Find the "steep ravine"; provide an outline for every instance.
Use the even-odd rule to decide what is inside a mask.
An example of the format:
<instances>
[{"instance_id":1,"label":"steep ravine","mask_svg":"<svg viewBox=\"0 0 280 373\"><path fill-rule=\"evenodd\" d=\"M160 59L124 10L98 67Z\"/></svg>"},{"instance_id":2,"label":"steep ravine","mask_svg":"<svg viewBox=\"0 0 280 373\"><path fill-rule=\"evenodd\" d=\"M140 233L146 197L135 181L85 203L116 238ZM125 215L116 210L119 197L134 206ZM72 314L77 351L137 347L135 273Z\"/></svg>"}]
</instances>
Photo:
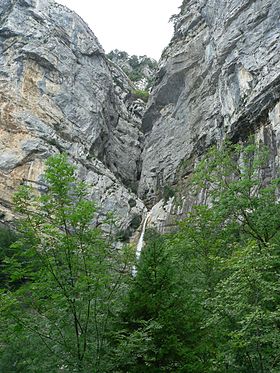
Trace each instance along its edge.
<instances>
[{"instance_id":1,"label":"steep ravine","mask_svg":"<svg viewBox=\"0 0 280 373\"><path fill-rule=\"evenodd\" d=\"M173 226L175 220L182 217L195 201L189 194L188 182L195 164L211 144L222 142L226 137L242 142L252 133L271 149L271 171L275 174L279 166L280 115L280 3L272 0L184 0L179 14L175 19L174 36L162 55L155 81L143 119L144 103L130 94L134 88L129 78L116 64L108 59L96 37L78 15L50 0L2 0L0 6L0 206L7 220L11 219L11 196L20 183L40 182L45 158L54 153L65 151L77 166L79 175L89 183L91 197L99 203L103 212L114 211L118 222L117 230L133 232L151 208L149 222L164 231Z\"/></svg>"}]
</instances>

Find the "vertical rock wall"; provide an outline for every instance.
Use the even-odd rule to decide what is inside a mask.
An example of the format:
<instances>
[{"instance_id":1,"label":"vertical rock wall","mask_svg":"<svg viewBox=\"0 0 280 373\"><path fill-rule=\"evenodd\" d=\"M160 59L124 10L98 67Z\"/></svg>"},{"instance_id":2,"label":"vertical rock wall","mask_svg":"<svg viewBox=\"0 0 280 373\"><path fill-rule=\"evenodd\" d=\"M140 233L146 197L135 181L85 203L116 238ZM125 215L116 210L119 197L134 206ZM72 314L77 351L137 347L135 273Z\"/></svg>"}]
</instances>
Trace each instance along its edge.
<instances>
[{"instance_id":1,"label":"vertical rock wall","mask_svg":"<svg viewBox=\"0 0 280 373\"><path fill-rule=\"evenodd\" d=\"M221 142L227 137L235 141L244 141L251 133L270 146L271 152L271 173L276 174L279 168L280 112L280 2L271 0L184 0L179 14L175 19L175 34L162 56L155 84L143 119L144 103L133 99L131 83L124 72L105 56L103 50L95 36L84 22L74 13L50 0L2 0L0 4L0 206L7 218L11 217L11 195L20 182L40 182L45 158L54 153L65 151L77 165L79 175L90 184L90 196L101 204L104 212L114 210L121 229L132 228L146 209L141 199L150 207L156 204L151 215L164 228L172 216L176 219L184 214L192 203L188 191L188 181L195 163L211 144Z\"/></svg>"},{"instance_id":2,"label":"vertical rock wall","mask_svg":"<svg viewBox=\"0 0 280 373\"><path fill-rule=\"evenodd\" d=\"M102 207L104 212L111 210L115 212L121 228L127 228L134 216L141 214L145 208L142 202L133 194L139 177L139 159L141 151L142 133L140 129L141 121L129 107L134 103L127 101L131 87L128 79L121 70L108 61L96 37L84 22L74 13L50 0L2 0L0 4L0 196L1 208L9 218L11 206L11 195L20 182L40 181L44 160L53 153L67 152L72 160L78 167L78 172L90 185L90 194Z\"/></svg>"},{"instance_id":3,"label":"vertical rock wall","mask_svg":"<svg viewBox=\"0 0 280 373\"><path fill-rule=\"evenodd\" d=\"M143 130L147 134L143 154L143 165L139 191L139 195L151 205L161 198L167 185L176 191L178 184L186 183L195 163L211 144L221 142L226 136L236 141L246 139L250 133L254 133L268 143L272 151L272 162L279 164L278 159L280 151L279 136L280 62L280 2L272 0L184 0L175 24L175 33L171 42L164 52L160 62L160 70L143 121ZM188 204L186 191L184 204Z\"/></svg>"}]
</instances>

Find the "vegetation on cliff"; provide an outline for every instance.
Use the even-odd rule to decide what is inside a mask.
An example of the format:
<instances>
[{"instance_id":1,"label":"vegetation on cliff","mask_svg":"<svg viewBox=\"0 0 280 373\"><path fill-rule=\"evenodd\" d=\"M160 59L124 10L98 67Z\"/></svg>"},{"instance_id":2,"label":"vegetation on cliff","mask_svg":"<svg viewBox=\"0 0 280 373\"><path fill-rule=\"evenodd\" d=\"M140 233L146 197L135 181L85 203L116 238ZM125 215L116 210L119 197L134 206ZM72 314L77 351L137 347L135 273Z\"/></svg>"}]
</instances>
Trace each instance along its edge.
<instances>
[{"instance_id":1,"label":"vegetation on cliff","mask_svg":"<svg viewBox=\"0 0 280 373\"><path fill-rule=\"evenodd\" d=\"M1 256L1 348L0 370L4 372L125 372L256 373L279 372L280 360L279 257L280 237L279 180L269 178L270 171L266 149L250 144L246 146L226 144L221 150L212 149L197 167L193 179L196 192L203 189L206 202L194 207L175 233L164 236L149 230L146 234L146 246L137 267L137 277L131 276L133 251L128 245L119 250L113 247L114 237L105 236L92 223L98 208L87 198L86 185L76 180L74 167L61 155L48 159L45 176L46 189L40 196L24 185L15 196L15 207L22 217L17 236L6 237L5 231L1 233L1 245L6 254ZM113 224L111 215L102 224Z\"/></svg>"},{"instance_id":2,"label":"vegetation on cliff","mask_svg":"<svg viewBox=\"0 0 280 373\"><path fill-rule=\"evenodd\" d=\"M155 77L158 66L157 62L155 60L148 57L146 55L142 56L138 56L134 55L130 56L127 52L115 49L106 55L108 58L119 66L126 74L133 83L138 90L149 92L154 82Z\"/></svg>"}]
</instances>

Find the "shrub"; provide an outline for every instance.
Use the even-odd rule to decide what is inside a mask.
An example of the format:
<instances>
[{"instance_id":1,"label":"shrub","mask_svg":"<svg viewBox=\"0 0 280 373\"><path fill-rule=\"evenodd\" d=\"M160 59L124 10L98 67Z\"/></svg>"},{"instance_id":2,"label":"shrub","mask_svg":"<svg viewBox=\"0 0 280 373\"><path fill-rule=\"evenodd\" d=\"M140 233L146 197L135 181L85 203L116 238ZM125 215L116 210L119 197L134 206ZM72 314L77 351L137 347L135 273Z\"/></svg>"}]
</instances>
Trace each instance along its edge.
<instances>
[{"instance_id":1,"label":"shrub","mask_svg":"<svg viewBox=\"0 0 280 373\"><path fill-rule=\"evenodd\" d=\"M134 90L132 91L132 95L133 95L135 99L140 99L144 101L145 102L147 102L149 98L149 93L148 91L140 90Z\"/></svg>"}]
</instances>

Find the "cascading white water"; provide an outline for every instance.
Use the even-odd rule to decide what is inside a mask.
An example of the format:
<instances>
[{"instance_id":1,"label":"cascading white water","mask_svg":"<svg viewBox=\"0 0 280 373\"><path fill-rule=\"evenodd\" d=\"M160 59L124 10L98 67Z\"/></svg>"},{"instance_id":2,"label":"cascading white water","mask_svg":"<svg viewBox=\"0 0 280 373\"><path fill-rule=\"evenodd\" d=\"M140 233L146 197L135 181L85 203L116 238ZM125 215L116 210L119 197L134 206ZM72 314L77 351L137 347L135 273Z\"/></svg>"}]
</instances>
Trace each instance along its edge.
<instances>
[{"instance_id":1,"label":"cascading white water","mask_svg":"<svg viewBox=\"0 0 280 373\"><path fill-rule=\"evenodd\" d=\"M136 253L136 260L139 260L141 255L142 250L144 245L144 237L147 224L148 220L150 216L150 212L148 212L145 218L142 229L141 234L139 240L137 244ZM133 266L132 271L132 276L136 277L137 271L135 266Z\"/></svg>"},{"instance_id":2,"label":"cascading white water","mask_svg":"<svg viewBox=\"0 0 280 373\"><path fill-rule=\"evenodd\" d=\"M143 248L144 242L144 237L147 223L149 216L149 214L148 213L144 221L141 234L139 240L137 244L136 254L136 258L137 260L139 259Z\"/></svg>"}]
</instances>

